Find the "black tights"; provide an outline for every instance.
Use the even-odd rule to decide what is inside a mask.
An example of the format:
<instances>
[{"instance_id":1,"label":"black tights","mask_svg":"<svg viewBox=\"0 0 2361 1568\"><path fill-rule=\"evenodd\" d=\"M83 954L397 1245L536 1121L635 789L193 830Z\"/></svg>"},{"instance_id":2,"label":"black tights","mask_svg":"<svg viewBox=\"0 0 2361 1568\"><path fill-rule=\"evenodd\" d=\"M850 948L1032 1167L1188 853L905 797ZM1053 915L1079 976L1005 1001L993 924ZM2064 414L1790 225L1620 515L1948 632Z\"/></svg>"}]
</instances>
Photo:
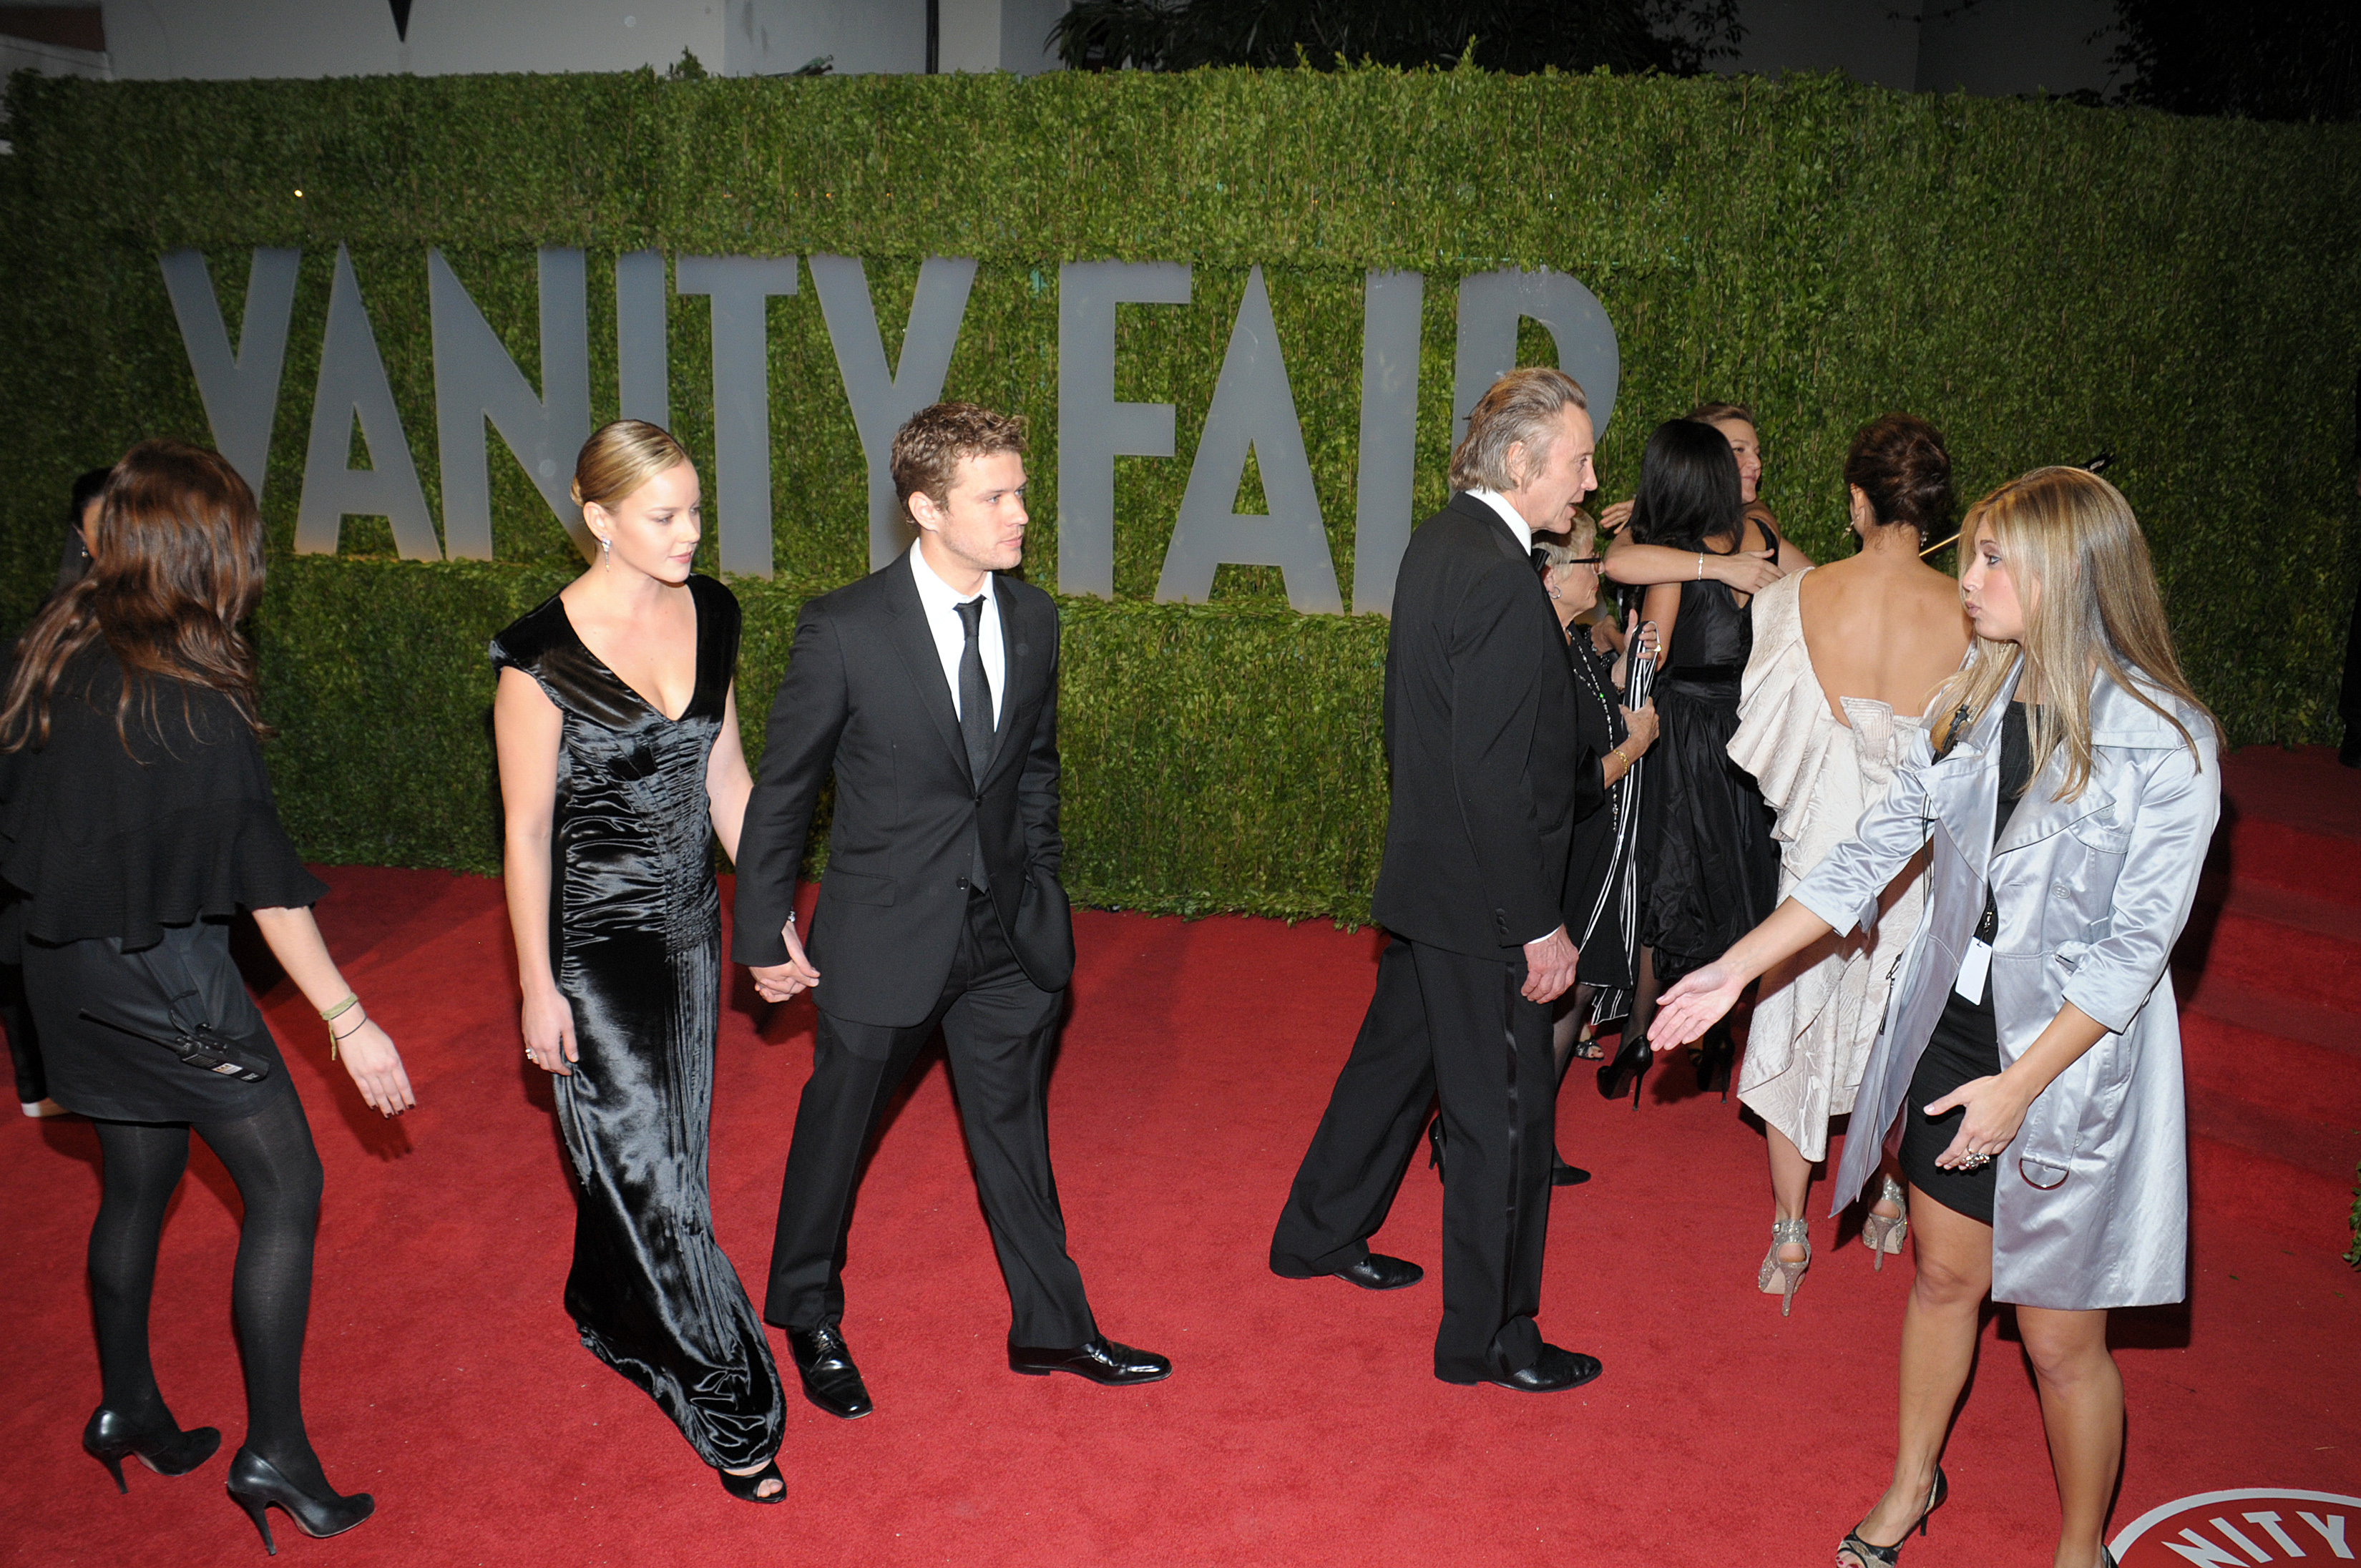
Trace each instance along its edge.
<instances>
[{"instance_id":1,"label":"black tights","mask_svg":"<svg viewBox=\"0 0 2361 1568\"><path fill-rule=\"evenodd\" d=\"M233 1283L234 1316L243 1353L248 1419L246 1444L300 1485L325 1485L306 1434L301 1407L300 1375L323 1173L300 1100L289 1087L262 1110L242 1119L192 1124L235 1181L245 1209ZM94 1121L104 1160L103 1198L90 1239L88 1259L105 1407L139 1421L153 1415L170 1418L149 1359L148 1320L161 1228L169 1202L187 1167L191 1124Z\"/></svg>"}]
</instances>

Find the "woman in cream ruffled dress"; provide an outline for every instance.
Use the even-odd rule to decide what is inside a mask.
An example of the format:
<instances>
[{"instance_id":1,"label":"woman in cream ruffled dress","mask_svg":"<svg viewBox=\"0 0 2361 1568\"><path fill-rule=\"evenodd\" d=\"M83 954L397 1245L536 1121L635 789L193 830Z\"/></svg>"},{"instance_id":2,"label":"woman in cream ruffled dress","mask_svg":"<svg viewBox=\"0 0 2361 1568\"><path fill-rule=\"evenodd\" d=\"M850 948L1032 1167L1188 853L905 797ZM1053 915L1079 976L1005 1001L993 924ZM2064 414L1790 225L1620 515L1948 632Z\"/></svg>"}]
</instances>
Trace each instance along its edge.
<instances>
[{"instance_id":1,"label":"woman in cream ruffled dress","mask_svg":"<svg viewBox=\"0 0 2361 1568\"><path fill-rule=\"evenodd\" d=\"M1859 554L1773 582L1752 599L1753 641L1730 757L1754 776L1777 817L1781 898L1853 828L1864 807L1879 798L1918 728L1935 687L1957 670L1969 644L1957 584L1920 559L1951 507L1950 467L1939 433L1913 415L1889 414L1858 433L1844 466ZM1764 1119L1774 1207L1772 1244L1758 1274L1758 1288L1781 1298L1784 1316L1811 1255L1805 1209L1813 1166L1826 1157L1830 1118L1850 1113L1867 1058L1881 1029L1893 976L1921 916L1924 853L1886 888L1876 924L1842 940L1827 937L1763 977L1737 1089L1741 1102ZM1878 1255L1899 1252L1906 1223L1899 1187L1889 1175L1864 1226L1863 1238Z\"/></svg>"}]
</instances>

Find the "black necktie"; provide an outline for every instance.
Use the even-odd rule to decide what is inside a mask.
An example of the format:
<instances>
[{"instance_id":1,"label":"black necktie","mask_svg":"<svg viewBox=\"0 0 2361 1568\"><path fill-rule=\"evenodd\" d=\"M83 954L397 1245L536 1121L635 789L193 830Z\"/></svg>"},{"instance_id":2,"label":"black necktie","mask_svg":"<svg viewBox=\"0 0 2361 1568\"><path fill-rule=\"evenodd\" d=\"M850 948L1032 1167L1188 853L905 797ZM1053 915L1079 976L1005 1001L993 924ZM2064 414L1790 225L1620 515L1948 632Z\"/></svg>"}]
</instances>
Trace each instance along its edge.
<instances>
[{"instance_id":1,"label":"black necktie","mask_svg":"<svg viewBox=\"0 0 2361 1568\"><path fill-rule=\"evenodd\" d=\"M956 605L964 629L964 643L959 671L961 728L971 766L972 778L979 795L991 752L994 726L991 694L980 649L980 626L985 600L981 597ZM980 841L980 824L972 855L971 882L979 889L989 885Z\"/></svg>"}]
</instances>

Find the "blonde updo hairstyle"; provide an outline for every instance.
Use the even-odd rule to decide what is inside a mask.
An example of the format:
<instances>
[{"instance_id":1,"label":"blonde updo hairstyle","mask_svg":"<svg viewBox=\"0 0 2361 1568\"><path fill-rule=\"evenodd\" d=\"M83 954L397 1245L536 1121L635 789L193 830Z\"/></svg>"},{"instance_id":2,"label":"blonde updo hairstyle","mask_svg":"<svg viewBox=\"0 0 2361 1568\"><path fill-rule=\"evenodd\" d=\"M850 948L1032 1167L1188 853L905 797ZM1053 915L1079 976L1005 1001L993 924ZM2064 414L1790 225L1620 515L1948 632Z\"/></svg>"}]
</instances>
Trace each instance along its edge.
<instances>
[{"instance_id":1,"label":"blonde updo hairstyle","mask_svg":"<svg viewBox=\"0 0 2361 1568\"><path fill-rule=\"evenodd\" d=\"M579 452L571 488L572 498L578 506L596 504L610 511L657 474L693 461L684 447L665 430L648 422L619 419L594 432Z\"/></svg>"}]
</instances>

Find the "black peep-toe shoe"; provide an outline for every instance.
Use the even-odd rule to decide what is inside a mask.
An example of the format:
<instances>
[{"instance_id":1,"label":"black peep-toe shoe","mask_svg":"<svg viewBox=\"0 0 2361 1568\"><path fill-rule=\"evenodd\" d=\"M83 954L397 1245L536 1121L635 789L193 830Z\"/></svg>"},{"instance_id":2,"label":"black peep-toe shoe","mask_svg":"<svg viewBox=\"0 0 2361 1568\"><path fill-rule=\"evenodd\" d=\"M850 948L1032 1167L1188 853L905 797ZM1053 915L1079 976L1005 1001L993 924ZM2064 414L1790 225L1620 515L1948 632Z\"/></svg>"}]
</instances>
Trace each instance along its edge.
<instances>
[{"instance_id":1,"label":"black peep-toe shoe","mask_svg":"<svg viewBox=\"0 0 2361 1568\"><path fill-rule=\"evenodd\" d=\"M137 1428L126 1417L100 1406L87 1423L82 1440L83 1449L110 1471L120 1492L128 1492L121 1466L125 1458L136 1458L155 1474L176 1477L198 1467L217 1450L222 1434L211 1426L181 1431L166 1415L145 1429Z\"/></svg>"},{"instance_id":2,"label":"black peep-toe shoe","mask_svg":"<svg viewBox=\"0 0 2361 1568\"><path fill-rule=\"evenodd\" d=\"M1875 1545L1863 1540L1857 1528L1840 1542L1838 1552L1839 1557L1848 1552L1853 1555L1860 1568L1895 1568L1903 1543L1907 1541L1910 1531L1906 1530L1903 1541L1889 1546ZM1916 1534L1927 1536L1928 1519L1948 1498L1948 1481L1938 1464L1928 1501L1915 1526Z\"/></svg>"},{"instance_id":3,"label":"black peep-toe shoe","mask_svg":"<svg viewBox=\"0 0 2361 1568\"><path fill-rule=\"evenodd\" d=\"M774 1505L785 1502L785 1491L781 1473L774 1458L762 1471L742 1476L717 1466L716 1474L724 1488L731 1497L758 1504ZM779 1480L782 1484L777 1491L765 1495L759 1491L760 1486L767 1480Z\"/></svg>"},{"instance_id":4,"label":"black peep-toe shoe","mask_svg":"<svg viewBox=\"0 0 2361 1568\"><path fill-rule=\"evenodd\" d=\"M232 1462L226 1484L227 1492L256 1525L270 1555L277 1553L266 1510L277 1505L308 1536L317 1539L338 1535L360 1524L374 1513L374 1499L369 1494L339 1495L326 1488L317 1495L303 1490L269 1461L242 1447Z\"/></svg>"},{"instance_id":5,"label":"black peep-toe shoe","mask_svg":"<svg viewBox=\"0 0 2361 1568\"><path fill-rule=\"evenodd\" d=\"M1643 1034L1624 1036L1611 1062L1597 1069L1598 1087L1602 1098L1611 1101L1620 1099L1628 1087L1635 1111L1639 1106L1642 1084L1653 1060L1653 1050Z\"/></svg>"}]
</instances>

